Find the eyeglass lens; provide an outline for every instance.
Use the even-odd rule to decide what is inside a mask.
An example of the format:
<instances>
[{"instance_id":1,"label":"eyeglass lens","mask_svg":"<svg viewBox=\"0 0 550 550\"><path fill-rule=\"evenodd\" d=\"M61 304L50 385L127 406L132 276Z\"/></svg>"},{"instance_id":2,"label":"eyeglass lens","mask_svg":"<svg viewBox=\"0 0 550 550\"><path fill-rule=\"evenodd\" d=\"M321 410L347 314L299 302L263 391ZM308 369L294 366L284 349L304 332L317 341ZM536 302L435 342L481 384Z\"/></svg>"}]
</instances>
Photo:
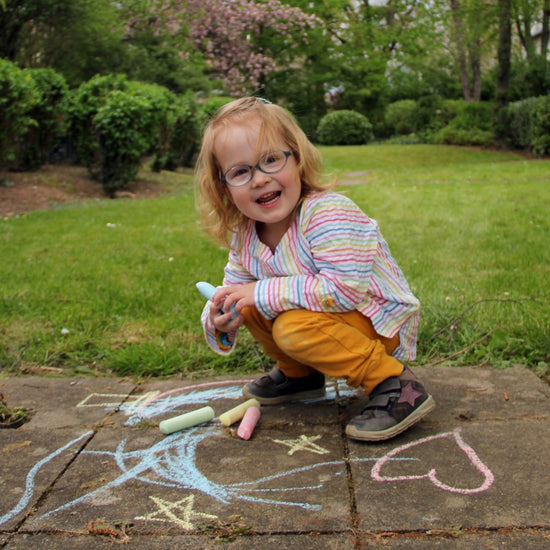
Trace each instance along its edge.
<instances>
[{"instance_id":1,"label":"eyeglass lens","mask_svg":"<svg viewBox=\"0 0 550 550\"><path fill-rule=\"evenodd\" d=\"M256 166L244 165L240 165L233 167L226 172L225 179L228 184L235 186L244 185L252 179L254 170L259 169L265 173L274 173L282 169L286 164L288 157L289 156L282 151L270 151L261 156Z\"/></svg>"}]
</instances>

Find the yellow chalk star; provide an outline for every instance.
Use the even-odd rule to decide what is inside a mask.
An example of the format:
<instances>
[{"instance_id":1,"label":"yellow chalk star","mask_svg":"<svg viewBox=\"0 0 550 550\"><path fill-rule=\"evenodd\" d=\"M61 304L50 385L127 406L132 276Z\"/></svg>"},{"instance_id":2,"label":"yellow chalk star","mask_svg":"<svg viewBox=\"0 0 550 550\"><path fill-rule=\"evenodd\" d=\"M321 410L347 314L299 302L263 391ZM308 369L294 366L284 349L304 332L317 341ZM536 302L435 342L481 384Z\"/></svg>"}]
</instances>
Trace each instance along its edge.
<instances>
[{"instance_id":1,"label":"yellow chalk star","mask_svg":"<svg viewBox=\"0 0 550 550\"><path fill-rule=\"evenodd\" d=\"M148 497L155 502L158 510L148 515L137 517L133 519L139 520L167 522L173 523L185 530L191 530L195 527L192 522L192 518L199 517L207 519L217 519L217 516L194 511L193 508L195 495L192 494L180 501L174 502L167 501L153 496ZM176 515L177 512L181 515Z\"/></svg>"},{"instance_id":2,"label":"yellow chalk star","mask_svg":"<svg viewBox=\"0 0 550 550\"><path fill-rule=\"evenodd\" d=\"M297 451L306 451L311 452L317 454L327 454L331 452L313 442L316 441L322 437L321 435L311 436L301 435L298 439L288 440L278 440L274 439L273 441L290 447L288 455L293 455Z\"/></svg>"}]
</instances>

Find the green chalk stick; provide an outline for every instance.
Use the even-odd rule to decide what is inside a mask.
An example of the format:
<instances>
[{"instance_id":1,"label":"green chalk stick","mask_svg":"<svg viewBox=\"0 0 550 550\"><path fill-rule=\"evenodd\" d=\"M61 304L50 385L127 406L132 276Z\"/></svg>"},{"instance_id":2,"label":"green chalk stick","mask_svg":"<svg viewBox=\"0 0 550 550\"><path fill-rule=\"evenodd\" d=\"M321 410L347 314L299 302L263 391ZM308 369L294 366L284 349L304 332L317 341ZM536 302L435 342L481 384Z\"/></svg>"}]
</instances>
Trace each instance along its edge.
<instances>
[{"instance_id":1,"label":"green chalk stick","mask_svg":"<svg viewBox=\"0 0 550 550\"><path fill-rule=\"evenodd\" d=\"M209 405L201 408L160 422L159 428L162 433L166 435L207 422L213 419L215 415L214 410Z\"/></svg>"}]
</instances>

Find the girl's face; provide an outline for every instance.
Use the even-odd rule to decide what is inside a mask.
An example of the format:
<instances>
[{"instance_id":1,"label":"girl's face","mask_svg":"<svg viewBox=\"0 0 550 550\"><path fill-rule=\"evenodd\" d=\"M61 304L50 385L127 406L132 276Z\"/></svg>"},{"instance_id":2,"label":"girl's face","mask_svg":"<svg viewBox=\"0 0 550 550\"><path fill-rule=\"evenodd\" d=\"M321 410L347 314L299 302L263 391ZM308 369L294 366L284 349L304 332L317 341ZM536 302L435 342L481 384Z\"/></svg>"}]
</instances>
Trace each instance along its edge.
<instances>
[{"instance_id":1,"label":"girl's face","mask_svg":"<svg viewBox=\"0 0 550 550\"><path fill-rule=\"evenodd\" d=\"M235 187L226 184L226 190L235 206L248 218L255 221L258 234L263 242L274 249L292 222L301 194L301 181L294 156L290 155L284 168L275 173L268 174L253 168L252 179L244 185ZM270 151L288 151L289 147L282 139L278 139L271 145L264 141L258 149L260 122L253 119L239 123L232 123L221 129L214 141L214 154L220 166L221 174L226 174L229 169L238 165L256 166L261 156Z\"/></svg>"}]
</instances>

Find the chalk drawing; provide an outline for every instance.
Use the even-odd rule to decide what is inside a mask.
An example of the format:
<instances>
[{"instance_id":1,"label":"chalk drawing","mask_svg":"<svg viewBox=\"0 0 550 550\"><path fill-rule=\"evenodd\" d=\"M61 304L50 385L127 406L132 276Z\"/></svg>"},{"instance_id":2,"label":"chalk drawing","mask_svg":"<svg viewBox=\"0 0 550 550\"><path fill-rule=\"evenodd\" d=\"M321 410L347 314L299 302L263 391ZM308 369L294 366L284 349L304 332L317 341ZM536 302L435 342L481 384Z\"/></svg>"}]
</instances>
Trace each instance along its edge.
<instances>
[{"instance_id":1,"label":"chalk drawing","mask_svg":"<svg viewBox=\"0 0 550 550\"><path fill-rule=\"evenodd\" d=\"M114 461L121 472L117 477L97 488L46 513L37 519L45 518L94 499L100 493L110 491L128 482L142 482L152 486L168 487L188 491L186 498L172 504L150 495L159 510L139 517L143 520L161 521L164 517L174 522L181 521L180 528L186 526L202 512L192 512L194 494L200 493L228 506L234 500L281 506L292 506L311 511L321 510L322 506L307 501L313 491L322 487L332 478L346 475L344 459L320 462L274 473L268 476L226 484L213 481L200 471L197 464L197 448L207 438L220 435L225 429L221 424L213 422L164 437L149 447L131 451L126 450L127 439L121 440L114 450L100 451L82 449L81 455L99 456L102 461L107 457ZM487 490L493 482L493 475L461 437L459 431L455 430L399 446L380 458L351 458L354 464L366 462L375 463L370 474L375 481L403 481L428 479L437 487L446 491L470 494ZM485 482L477 488L471 489L449 486L438 479L435 469L422 476L387 477L380 472L389 461L416 461L420 459L404 456L409 449L426 442L444 438L454 439L460 450L466 454L475 468L485 476ZM138 398L127 400L118 409L127 416L125 426L134 426L143 420L169 413L187 412L193 406L211 404L218 399L242 399L241 388L248 379L206 383L174 389L163 393L149 392ZM19 514L31 503L36 475L43 466L66 450L92 436L94 432L87 431L38 462L27 475L25 492L17 505L0 518L0 525ZM277 443L290 447L289 454L299 451L307 451L321 455L330 452L315 443L321 436L304 434L295 440L272 440ZM111 408L118 399L117 406L128 397L112 394L92 394L78 405L92 407L92 403L101 402L105 408ZM319 477L319 484L292 483L289 478L300 479L300 474L326 468L327 473ZM341 397L347 390L336 392L335 388L327 390L327 397L310 401ZM276 480L278 487L270 486ZM295 495L290 499L284 495ZM300 493L304 498L296 498Z\"/></svg>"},{"instance_id":2,"label":"chalk drawing","mask_svg":"<svg viewBox=\"0 0 550 550\"><path fill-rule=\"evenodd\" d=\"M274 442L291 447L287 455L293 455L297 451L306 451L321 455L324 454L328 454L330 451L314 443L316 441L323 437L319 435L311 436L301 435L298 439L284 440L273 439Z\"/></svg>"},{"instance_id":3,"label":"chalk drawing","mask_svg":"<svg viewBox=\"0 0 550 550\"><path fill-rule=\"evenodd\" d=\"M209 519L213 520L218 519L217 516L194 511L194 503L195 495L192 494L176 502L171 502L152 496L148 497L157 505L157 510L150 514L144 516L140 516L133 518L136 520L167 522L173 523L179 527L186 531L192 530L194 526L192 519L196 517L203 519ZM178 511L181 515L177 515Z\"/></svg>"},{"instance_id":4,"label":"chalk drawing","mask_svg":"<svg viewBox=\"0 0 550 550\"><path fill-rule=\"evenodd\" d=\"M93 431L88 431L50 454L38 462L27 474L24 493L17 505L8 512L2 516L0 516L0 525L8 521L24 510L29 503L34 493L34 485L36 476L41 467L80 441L93 434Z\"/></svg>"},{"instance_id":5,"label":"chalk drawing","mask_svg":"<svg viewBox=\"0 0 550 550\"><path fill-rule=\"evenodd\" d=\"M460 428L453 431L427 437L401 446L394 449L378 460L373 467L371 473L372 478L376 481L404 481L428 479L437 487L443 490L455 493L466 494L470 494L482 492L488 489L492 484L494 480L494 476L487 466L481 461L473 449L462 438L460 434ZM438 479L436 469L431 469L428 473L421 475L389 477L391 476L382 476L380 472L383 467L389 460L402 452L426 443L432 441L447 438L453 438L459 447L466 455L472 464L484 477L484 481L479 487L471 489L453 487L446 484Z\"/></svg>"}]
</instances>

